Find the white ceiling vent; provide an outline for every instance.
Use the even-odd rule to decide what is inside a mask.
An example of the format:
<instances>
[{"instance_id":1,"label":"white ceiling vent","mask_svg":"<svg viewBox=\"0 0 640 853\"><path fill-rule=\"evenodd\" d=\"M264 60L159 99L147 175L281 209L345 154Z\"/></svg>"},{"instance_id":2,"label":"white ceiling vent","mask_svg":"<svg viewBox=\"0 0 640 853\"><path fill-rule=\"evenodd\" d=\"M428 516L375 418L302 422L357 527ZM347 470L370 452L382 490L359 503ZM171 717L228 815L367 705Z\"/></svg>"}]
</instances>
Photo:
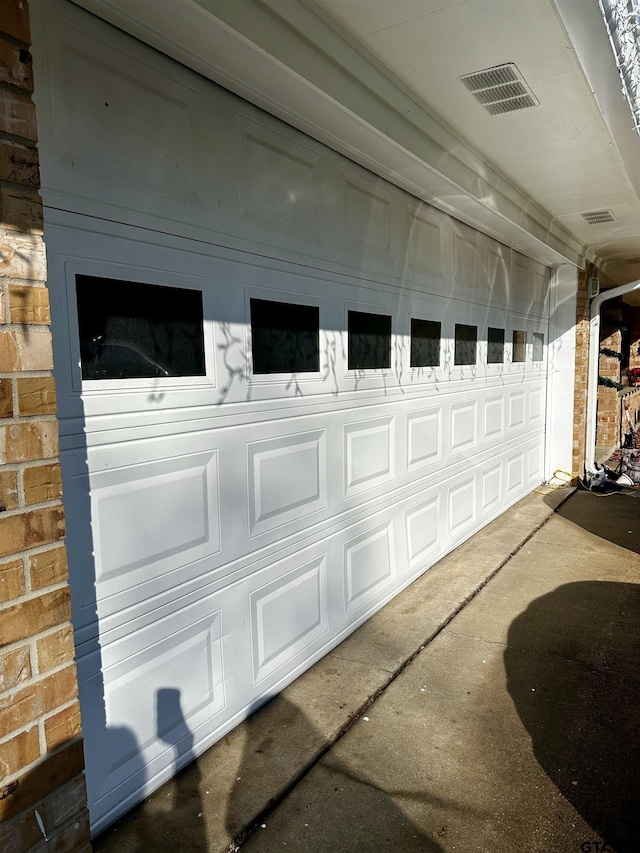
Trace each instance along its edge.
<instances>
[{"instance_id":1,"label":"white ceiling vent","mask_svg":"<svg viewBox=\"0 0 640 853\"><path fill-rule=\"evenodd\" d=\"M492 115L497 115L538 105L539 102L520 73L515 64L508 63L462 76L459 78L480 104Z\"/></svg>"},{"instance_id":2,"label":"white ceiling vent","mask_svg":"<svg viewBox=\"0 0 640 853\"><path fill-rule=\"evenodd\" d=\"M581 213L583 219L589 224L597 224L617 221L611 209L602 209Z\"/></svg>"}]
</instances>

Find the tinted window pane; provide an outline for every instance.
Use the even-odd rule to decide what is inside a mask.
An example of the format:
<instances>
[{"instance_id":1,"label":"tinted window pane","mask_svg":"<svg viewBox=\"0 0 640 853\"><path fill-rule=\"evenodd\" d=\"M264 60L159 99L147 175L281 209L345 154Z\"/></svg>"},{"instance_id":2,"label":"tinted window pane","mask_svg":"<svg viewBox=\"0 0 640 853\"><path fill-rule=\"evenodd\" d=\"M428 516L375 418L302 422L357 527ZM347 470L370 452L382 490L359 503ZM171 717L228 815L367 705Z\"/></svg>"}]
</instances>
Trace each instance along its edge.
<instances>
[{"instance_id":1,"label":"tinted window pane","mask_svg":"<svg viewBox=\"0 0 640 853\"><path fill-rule=\"evenodd\" d=\"M198 291L78 275L76 281L82 374L83 379L115 379L205 375L202 293Z\"/></svg>"},{"instance_id":2,"label":"tinted window pane","mask_svg":"<svg viewBox=\"0 0 640 853\"><path fill-rule=\"evenodd\" d=\"M411 318L411 346L410 367L438 366L440 362L440 349L441 327L440 322Z\"/></svg>"},{"instance_id":3,"label":"tinted window pane","mask_svg":"<svg viewBox=\"0 0 640 853\"><path fill-rule=\"evenodd\" d=\"M505 334L504 329L489 327L487 338L487 363L503 363L504 359L504 346Z\"/></svg>"},{"instance_id":4,"label":"tinted window pane","mask_svg":"<svg viewBox=\"0 0 640 853\"><path fill-rule=\"evenodd\" d=\"M319 368L319 308L315 306L300 305L256 299L250 299L253 369L254 374L318 372Z\"/></svg>"},{"instance_id":5,"label":"tinted window pane","mask_svg":"<svg viewBox=\"0 0 640 853\"><path fill-rule=\"evenodd\" d=\"M533 333L533 337L532 358L533 362L539 362L543 361L544 355L544 333Z\"/></svg>"},{"instance_id":6,"label":"tinted window pane","mask_svg":"<svg viewBox=\"0 0 640 853\"><path fill-rule=\"evenodd\" d=\"M390 368L391 340L391 316L349 311L348 316L348 369L362 369L385 368Z\"/></svg>"},{"instance_id":7,"label":"tinted window pane","mask_svg":"<svg viewBox=\"0 0 640 853\"><path fill-rule=\"evenodd\" d=\"M463 324L455 324L455 346L454 361L455 365L476 365L477 338L477 327Z\"/></svg>"},{"instance_id":8,"label":"tinted window pane","mask_svg":"<svg viewBox=\"0 0 640 853\"><path fill-rule=\"evenodd\" d=\"M526 332L514 330L513 333L513 362L526 362Z\"/></svg>"}]
</instances>

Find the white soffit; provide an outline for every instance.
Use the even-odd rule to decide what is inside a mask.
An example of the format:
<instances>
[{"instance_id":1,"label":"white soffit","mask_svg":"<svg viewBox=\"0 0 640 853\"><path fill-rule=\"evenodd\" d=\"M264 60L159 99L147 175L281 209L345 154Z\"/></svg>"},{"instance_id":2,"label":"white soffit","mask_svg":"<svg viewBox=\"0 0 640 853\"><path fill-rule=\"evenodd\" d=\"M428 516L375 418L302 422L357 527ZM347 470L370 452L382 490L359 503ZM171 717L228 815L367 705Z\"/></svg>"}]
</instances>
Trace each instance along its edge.
<instances>
[{"instance_id":1,"label":"white soffit","mask_svg":"<svg viewBox=\"0 0 640 853\"><path fill-rule=\"evenodd\" d=\"M475 4L436 0L323 0L321 5L310 0L235 0L172 0L171 4L147 0L77 0L84 7L308 133L402 187L544 263L583 262L586 245L595 245L580 212L598 208L628 206L630 213L638 200L611 149L610 135L585 82L576 87L579 66L553 6L546 0L522 0L516 4L484 0ZM540 101L540 107L502 116L489 116L474 100L458 77L514 58L516 52L518 66ZM510 39L505 38L505 9L517 6L516 21L508 20ZM584 134L585 116L594 133Z\"/></svg>"},{"instance_id":2,"label":"white soffit","mask_svg":"<svg viewBox=\"0 0 640 853\"><path fill-rule=\"evenodd\" d=\"M388 3L384 0L317 0L323 7L445 119L511 177L559 222L590 248L590 255L609 260L610 274L625 280L628 271L616 263L623 241L640 236L640 147L638 137L627 133L634 125L620 89L620 82L597 0L520 0L511 3L498 0L465 3L454 0L405 0L401 3ZM515 63L540 102L539 107L501 116L490 116L473 100L457 78L476 70L510 62ZM608 225L600 224L597 232L582 217L582 212L611 207L616 219Z\"/></svg>"}]
</instances>

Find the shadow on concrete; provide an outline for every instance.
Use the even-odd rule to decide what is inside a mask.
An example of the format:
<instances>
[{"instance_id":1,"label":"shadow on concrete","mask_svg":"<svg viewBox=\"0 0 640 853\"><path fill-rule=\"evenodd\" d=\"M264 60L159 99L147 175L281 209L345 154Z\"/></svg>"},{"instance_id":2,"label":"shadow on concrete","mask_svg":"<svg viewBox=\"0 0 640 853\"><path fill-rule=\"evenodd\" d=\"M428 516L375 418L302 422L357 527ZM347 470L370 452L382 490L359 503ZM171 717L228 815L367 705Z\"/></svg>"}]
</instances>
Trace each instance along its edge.
<instances>
[{"instance_id":1,"label":"shadow on concrete","mask_svg":"<svg viewBox=\"0 0 640 853\"><path fill-rule=\"evenodd\" d=\"M532 741L533 752L543 770L594 831L616 853L640 850L640 641L640 585L609 582L578 582L567 584L533 601L511 624L504 655L509 693Z\"/></svg>"},{"instance_id":2,"label":"shadow on concrete","mask_svg":"<svg viewBox=\"0 0 640 853\"><path fill-rule=\"evenodd\" d=\"M160 792L162 803L150 812L143 801L93 840L93 853L140 853L147 850L156 853L183 853L209 850L204 818L201 791L201 773L193 751L194 737L187 725L182 711L180 691L173 688L161 688L156 693L156 734L159 740L169 745L173 751L174 778L164 785ZM145 787L147 767L133 733L124 727L106 727L102 752L113 757L127 755L127 779L122 785L134 796Z\"/></svg>"},{"instance_id":3,"label":"shadow on concrete","mask_svg":"<svg viewBox=\"0 0 640 853\"><path fill-rule=\"evenodd\" d=\"M314 782L310 785L304 777L310 768L308 763L295 781L279 791L273 786L274 796L266 810L248 837L237 837L247 815L252 813L251 793L252 785L247 783L257 772L266 785L287 766L303 766L296 758L297 751L306 752L310 745L323 743L323 739L310 721L297 707L280 695L269 702L253 716L276 712L280 727L290 733L277 735L273 726L255 726L254 731L262 733L259 739L248 737L235 784L229 796L226 821L228 833L239 841L242 853L254 853L282 849L305 853L374 853L381 851L392 853L442 853L442 847L430 838L404 814L394 800L402 801L402 796L414 799L409 792L382 787L357 769L340 760L333 751L313 766ZM287 793L286 809L279 813L276 804ZM415 794L422 799L421 791Z\"/></svg>"},{"instance_id":4,"label":"shadow on concrete","mask_svg":"<svg viewBox=\"0 0 640 853\"><path fill-rule=\"evenodd\" d=\"M584 490L578 490L557 511L558 515L599 537L629 550L640 553L640 503L633 498L640 498L640 490L611 494L605 496Z\"/></svg>"}]
</instances>

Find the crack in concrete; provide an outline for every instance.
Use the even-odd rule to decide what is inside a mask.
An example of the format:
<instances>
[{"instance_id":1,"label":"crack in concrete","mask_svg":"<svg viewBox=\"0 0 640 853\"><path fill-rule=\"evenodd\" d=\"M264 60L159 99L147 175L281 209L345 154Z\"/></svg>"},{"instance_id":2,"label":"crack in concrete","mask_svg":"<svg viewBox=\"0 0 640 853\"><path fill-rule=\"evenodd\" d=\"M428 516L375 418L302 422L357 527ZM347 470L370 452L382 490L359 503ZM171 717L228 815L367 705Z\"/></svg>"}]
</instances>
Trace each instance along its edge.
<instances>
[{"instance_id":1,"label":"crack in concrete","mask_svg":"<svg viewBox=\"0 0 640 853\"><path fill-rule=\"evenodd\" d=\"M519 546L512 550L505 558L458 606L414 653L409 656L395 671L390 673L387 682L378 688L346 722L333 741L328 742L305 767L300 770L291 781L235 838L228 847L229 853L238 851L244 842L273 812L297 786L303 779L345 735L368 709L402 673L424 649L438 637L453 620L530 540L552 519L571 496L572 491L550 511L548 515L525 536Z\"/></svg>"}]
</instances>

